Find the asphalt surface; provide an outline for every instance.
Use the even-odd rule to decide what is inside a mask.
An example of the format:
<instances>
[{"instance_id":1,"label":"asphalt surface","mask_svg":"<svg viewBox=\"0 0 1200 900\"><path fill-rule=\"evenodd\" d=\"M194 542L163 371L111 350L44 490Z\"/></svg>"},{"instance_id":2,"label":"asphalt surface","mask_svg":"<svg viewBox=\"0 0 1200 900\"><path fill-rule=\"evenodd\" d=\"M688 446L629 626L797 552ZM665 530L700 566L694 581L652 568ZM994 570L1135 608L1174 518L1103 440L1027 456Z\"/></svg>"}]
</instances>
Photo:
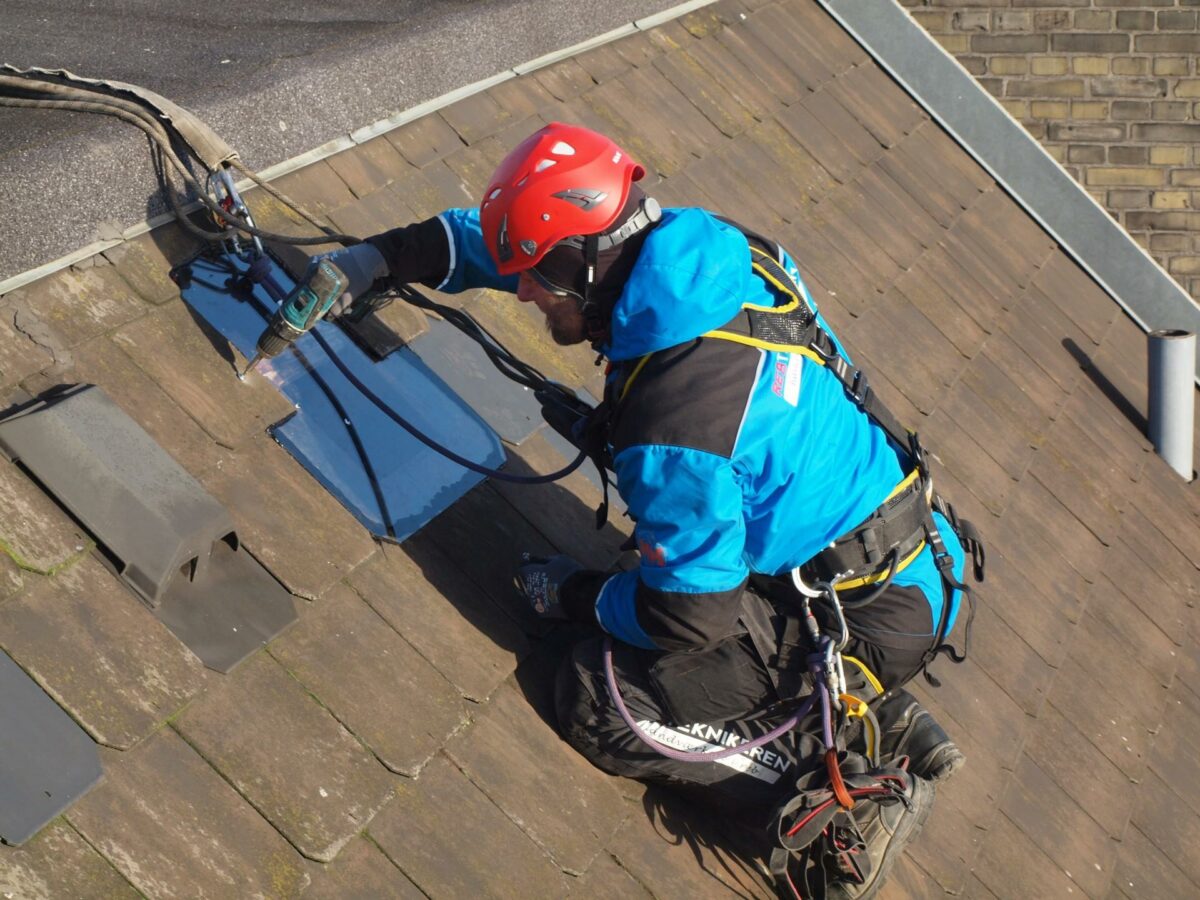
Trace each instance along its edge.
<instances>
[{"instance_id":1,"label":"asphalt surface","mask_svg":"<svg viewBox=\"0 0 1200 900\"><path fill-rule=\"evenodd\" d=\"M66 68L81 76L125 81L154 90L197 114L238 151L247 166L258 171L419 103L676 5L678 0L345 0L334 4L302 0L250 3L165 4L157 0L87 0L4 0L0 39L0 62L23 68ZM0 109L0 282L162 212L145 137L134 128L96 116L73 113Z\"/></svg>"}]
</instances>

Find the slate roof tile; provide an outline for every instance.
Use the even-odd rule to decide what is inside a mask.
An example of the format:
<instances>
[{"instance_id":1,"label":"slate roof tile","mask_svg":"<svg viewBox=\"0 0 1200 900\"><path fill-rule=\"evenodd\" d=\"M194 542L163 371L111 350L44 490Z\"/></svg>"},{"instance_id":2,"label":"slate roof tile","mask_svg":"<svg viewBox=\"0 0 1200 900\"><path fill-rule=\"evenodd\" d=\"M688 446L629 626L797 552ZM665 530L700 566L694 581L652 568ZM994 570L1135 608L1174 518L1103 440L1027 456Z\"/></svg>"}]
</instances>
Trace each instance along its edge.
<instances>
[{"instance_id":1,"label":"slate roof tile","mask_svg":"<svg viewBox=\"0 0 1200 900\"><path fill-rule=\"evenodd\" d=\"M746 65L730 54L722 52L715 40L702 40L686 45L679 51L697 66L710 73L753 118L760 121L765 119L781 105L781 100L764 85Z\"/></svg>"},{"instance_id":2,"label":"slate roof tile","mask_svg":"<svg viewBox=\"0 0 1200 900\"><path fill-rule=\"evenodd\" d=\"M178 297L178 287L169 276L171 268L191 258L196 253L197 241L195 237L186 233L179 224L172 222L155 228L151 233L119 244L103 252L104 257L112 263L118 274L133 291L149 303L160 304Z\"/></svg>"},{"instance_id":3,"label":"slate roof tile","mask_svg":"<svg viewBox=\"0 0 1200 900\"><path fill-rule=\"evenodd\" d=\"M975 874L985 887L994 891L998 897L1013 896L1029 897L1040 896L1066 897L1080 889L1045 851L1053 848L1040 845L1025 834L1018 825L1002 814L997 822L976 862Z\"/></svg>"},{"instance_id":4,"label":"slate roof tile","mask_svg":"<svg viewBox=\"0 0 1200 900\"><path fill-rule=\"evenodd\" d=\"M0 304L0 385L9 390L22 379L55 361L55 354L51 349L40 344L33 338L21 332L14 321L17 311L14 301L19 298L19 292L12 292Z\"/></svg>"},{"instance_id":5,"label":"slate roof tile","mask_svg":"<svg viewBox=\"0 0 1200 900\"><path fill-rule=\"evenodd\" d=\"M465 187L459 175L439 159L427 165L418 171L405 174L387 189L392 192L421 219L432 217L448 207L470 207L474 199Z\"/></svg>"},{"instance_id":6,"label":"slate roof tile","mask_svg":"<svg viewBox=\"0 0 1200 900\"><path fill-rule=\"evenodd\" d=\"M50 900L55 897L103 897L109 900L137 900L141 895L120 875L115 868L62 819L53 822L20 848L5 848L4 864L0 869L0 896Z\"/></svg>"},{"instance_id":7,"label":"slate roof tile","mask_svg":"<svg viewBox=\"0 0 1200 900\"><path fill-rule=\"evenodd\" d=\"M978 325L933 278L923 271L924 267L919 264L900 276L894 287L908 302L921 311L934 327L951 342L962 356L971 358L980 350L986 338L986 334Z\"/></svg>"},{"instance_id":8,"label":"slate roof tile","mask_svg":"<svg viewBox=\"0 0 1200 900\"><path fill-rule=\"evenodd\" d=\"M307 900L376 900L384 897L402 900L420 900L425 896L383 853L375 844L365 837L359 837L346 846L334 861L312 875L312 882L303 895Z\"/></svg>"},{"instance_id":9,"label":"slate roof tile","mask_svg":"<svg viewBox=\"0 0 1200 900\"><path fill-rule=\"evenodd\" d=\"M349 583L359 595L469 700L484 701L512 672L520 660L529 653L529 643L511 619L459 572L449 559L431 544L410 543L404 549L385 546L350 576Z\"/></svg>"},{"instance_id":10,"label":"slate roof tile","mask_svg":"<svg viewBox=\"0 0 1200 900\"><path fill-rule=\"evenodd\" d=\"M602 896L616 900L651 900L652 895L606 851L597 858L582 877L572 880L570 887L570 897L591 898Z\"/></svg>"},{"instance_id":11,"label":"slate roof tile","mask_svg":"<svg viewBox=\"0 0 1200 900\"><path fill-rule=\"evenodd\" d=\"M1161 686L1168 687L1172 684L1182 655L1176 644L1156 622L1139 609L1129 596L1137 590L1132 584L1119 585L1107 575L1102 575L1089 599L1087 614L1107 627L1130 648L1136 648L1136 661L1154 674Z\"/></svg>"},{"instance_id":12,"label":"slate roof tile","mask_svg":"<svg viewBox=\"0 0 1200 900\"><path fill-rule=\"evenodd\" d=\"M99 744L124 750L134 746L207 686L206 672L201 662L168 631L137 598L95 560L89 556L49 577L37 579L23 596L0 606L0 631L5 649Z\"/></svg>"},{"instance_id":13,"label":"slate roof tile","mask_svg":"<svg viewBox=\"0 0 1200 900\"><path fill-rule=\"evenodd\" d=\"M572 100L593 87L594 83L587 71L574 59L567 59L555 63L532 73L535 80L556 99L564 101Z\"/></svg>"},{"instance_id":14,"label":"slate roof tile","mask_svg":"<svg viewBox=\"0 0 1200 900\"><path fill-rule=\"evenodd\" d=\"M1184 604L1193 605L1200 601L1200 578L1197 578L1196 567L1163 536L1152 519L1148 518L1136 507L1131 506L1123 511L1122 525L1119 536L1141 559L1145 560L1153 570L1177 595Z\"/></svg>"},{"instance_id":15,"label":"slate roof tile","mask_svg":"<svg viewBox=\"0 0 1200 900\"><path fill-rule=\"evenodd\" d=\"M999 328L1024 350L1039 368L1054 379L1060 389L1068 394L1074 390L1081 377L1079 364L1069 349L1081 335L1074 328L1054 306L1041 298L1040 293L1035 290L1025 292L1011 312L999 319Z\"/></svg>"},{"instance_id":16,"label":"slate roof tile","mask_svg":"<svg viewBox=\"0 0 1200 900\"><path fill-rule=\"evenodd\" d=\"M261 563L296 596L316 600L374 552L375 546L368 533L334 496L316 488L316 483L287 452L267 436L261 435L239 450L226 455L218 465L201 479L206 488L223 504L233 518L240 540ZM290 523L286 529L280 529L280 522Z\"/></svg>"},{"instance_id":17,"label":"slate roof tile","mask_svg":"<svg viewBox=\"0 0 1200 900\"><path fill-rule=\"evenodd\" d=\"M448 744L445 752L470 780L515 822L569 874L583 873L625 820L628 813L626 802L603 775L561 740L553 727L542 720L515 688L503 686L471 726Z\"/></svg>"},{"instance_id":18,"label":"slate roof tile","mask_svg":"<svg viewBox=\"0 0 1200 900\"><path fill-rule=\"evenodd\" d=\"M417 167L423 167L440 159L464 145L462 139L441 116L427 115L406 123L398 128L386 133L383 137L397 149L409 163Z\"/></svg>"},{"instance_id":19,"label":"slate roof tile","mask_svg":"<svg viewBox=\"0 0 1200 900\"><path fill-rule=\"evenodd\" d=\"M36 486L16 465L0 459L0 507L6 512L0 519L0 548L22 569L41 574L49 574L74 562L91 549L92 541L80 527L51 499Z\"/></svg>"},{"instance_id":20,"label":"slate roof tile","mask_svg":"<svg viewBox=\"0 0 1200 900\"><path fill-rule=\"evenodd\" d=\"M1047 702L1060 712L1106 757L1134 782L1141 784L1145 770L1145 758L1152 736L1145 725L1140 722L1127 705L1130 699L1127 692L1121 692L1119 683L1111 678L1098 679L1069 656L1061 662L1059 673L1051 687Z\"/></svg>"},{"instance_id":21,"label":"slate roof tile","mask_svg":"<svg viewBox=\"0 0 1200 900\"><path fill-rule=\"evenodd\" d=\"M788 19L780 22L781 26L811 52L819 55L826 60L832 71L839 74L870 59L863 47L850 36L826 10L807 0L784 0L779 7L788 14Z\"/></svg>"},{"instance_id":22,"label":"slate roof tile","mask_svg":"<svg viewBox=\"0 0 1200 900\"><path fill-rule=\"evenodd\" d=\"M1158 624L1174 643L1182 644L1188 631L1189 611L1185 597L1168 585L1165 577L1155 566L1152 561L1141 556L1132 542L1119 532L1116 540L1108 549L1101 574L1117 585L1136 607Z\"/></svg>"},{"instance_id":23,"label":"slate roof tile","mask_svg":"<svg viewBox=\"0 0 1200 900\"><path fill-rule=\"evenodd\" d=\"M455 688L396 631L380 625L379 614L350 588L340 585L326 593L322 600L289 632L271 644L268 652L391 771L414 777L449 736L467 723L468 709Z\"/></svg>"},{"instance_id":24,"label":"slate roof tile","mask_svg":"<svg viewBox=\"0 0 1200 900\"><path fill-rule=\"evenodd\" d=\"M882 146L890 149L927 118L921 108L885 73L871 62L864 62L845 70L823 87L848 109Z\"/></svg>"},{"instance_id":25,"label":"slate roof tile","mask_svg":"<svg viewBox=\"0 0 1200 900\"><path fill-rule=\"evenodd\" d=\"M660 48L652 42L645 31L639 31L613 42L613 47L622 58L632 66L636 67L648 65L655 56L662 52Z\"/></svg>"},{"instance_id":26,"label":"slate roof tile","mask_svg":"<svg viewBox=\"0 0 1200 900\"><path fill-rule=\"evenodd\" d=\"M971 654L991 677L1027 714L1036 716L1041 708L1044 697L1054 674L1053 664L1041 656L1015 631L1009 626L985 598L978 606L978 611L972 626ZM953 677L953 672L946 672L947 677Z\"/></svg>"},{"instance_id":27,"label":"slate roof tile","mask_svg":"<svg viewBox=\"0 0 1200 900\"><path fill-rule=\"evenodd\" d=\"M661 790L649 788L639 806L632 809L626 824L610 844L609 849L619 864L654 896L718 896L727 895L764 899L773 895L764 887L763 878L750 862L727 849L714 816L703 818L690 813L685 803Z\"/></svg>"},{"instance_id":28,"label":"slate roof tile","mask_svg":"<svg viewBox=\"0 0 1200 900\"><path fill-rule=\"evenodd\" d=\"M490 136L508 124L513 114L507 106L500 103L492 93L486 91L475 93L439 110L437 114L441 116L459 135L465 144L470 146L483 139Z\"/></svg>"},{"instance_id":29,"label":"slate roof tile","mask_svg":"<svg viewBox=\"0 0 1200 900\"><path fill-rule=\"evenodd\" d=\"M494 490L492 486L484 484L475 488L422 529L410 542L416 546L432 544L456 565L473 583L526 631L533 634L544 633L545 627L524 604L520 603L511 585L512 563L524 552L540 555L553 555L555 550L552 544Z\"/></svg>"},{"instance_id":30,"label":"slate roof tile","mask_svg":"<svg viewBox=\"0 0 1200 900\"><path fill-rule=\"evenodd\" d=\"M1069 417L1062 417L1052 425L1048 438L1032 462L1029 473L1045 487L1106 546L1112 543L1119 525L1120 511L1125 502L1124 496L1110 489L1110 485L1120 485L1127 481L1116 465L1095 465L1104 454ZM1074 461L1076 456L1086 462L1081 465Z\"/></svg>"},{"instance_id":31,"label":"slate roof tile","mask_svg":"<svg viewBox=\"0 0 1200 900\"><path fill-rule=\"evenodd\" d=\"M1069 877L1079 885L1088 896L1099 896L1107 886L1118 844L1027 756L1023 754L1001 806L1002 812L1036 843L1053 850L1054 859Z\"/></svg>"},{"instance_id":32,"label":"slate roof tile","mask_svg":"<svg viewBox=\"0 0 1200 900\"><path fill-rule=\"evenodd\" d=\"M1179 868L1194 885L1200 885L1200 859L1193 849L1200 844L1200 814L1180 804L1170 786L1155 773L1149 772L1139 792L1138 803L1132 817L1132 824ZM1171 810L1170 815L1162 815L1165 810Z\"/></svg>"},{"instance_id":33,"label":"slate roof tile","mask_svg":"<svg viewBox=\"0 0 1200 900\"><path fill-rule=\"evenodd\" d=\"M108 333L145 313L148 308L110 264L81 269L73 268L30 284L9 298L13 314L13 327L29 337L56 357L90 339Z\"/></svg>"},{"instance_id":34,"label":"slate roof tile","mask_svg":"<svg viewBox=\"0 0 1200 900\"><path fill-rule=\"evenodd\" d=\"M888 216L886 207L882 208L879 198L869 198L857 181L838 188L820 202L825 205L832 204L848 220L858 226L871 242L884 252L901 271L907 270L924 252L924 247L902 223Z\"/></svg>"},{"instance_id":35,"label":"slate roof tile","mask_svg":"<svg viewBox=\"0 0 1200 900\"><path fill-rule=\"evenodd\" d=\"M617 549L633 531L629 522L619 516L617 508L610 509L608 524L601 530L595 529L595 511L602 499L601 492L580 469L554 484L525 485L497 482L494 488L543 534L551 538L559 549L591 568L605 570L612 566L618 555ZM510 448L508 471L514 474L544 474L562 469L570 460L563 456L547 441L544 427L516 448ZM592 466L589 460L584 466Z\"/></svg>"},{"instance_id":36,"label":"slate roof tile","mask_svg":"<svg viewBox=\"0 0 1200 900\"><path fill-rule=\"evenodd\" d=\"M1093 343L1099 345L1116 318L1122 315L1120 308L1073 262L1063 254L1054 254L1043 268L1038 272L1035 283L1051 301L1056 303L1087 335Z\"/></svg>"},{"instance_id":37,"label":"slate roof tile","mask_svg":"<svg viewBox=\"0 0 1200 900\"><path fill-rule=\"evenodd\" d=\"M160 730L131 753L102 753L106 779L68 811L67 821L144 896L219 899L233 892L248 896L297 896L311 880L299 855L220 775L169 728Z\"/></svg>"},{"instance_id":38,"label":"slate roof tile","mask_svg":"<svg viewBox=\"0 0 1200 900\"><path fill-rule=\"evenodd\" d=\"M303 208L320 213L330 211L346 204L354 199L353 193L327 161L320 161L305 169L282 176L271 184Z\"/></svg>"},{"instance_id":39,"label":"slate roof tile","mask_svg":"<svg viewBox=\"0 0 1200 900\"><path fill-rule=\"evenodd\" d=\"M384 852L426 896L509 898L515 884L531 896L560 897L567 893L568 880L545 852L451 762L441 755L429 765L418 780L401 784L396 797L372 823L368 833Z\"/></svg>"},{"instance_id":40,"label":"slate roof tile","mask_svg":"<svg viewBox=\"0 0 1200 900\"><path fill-rule=\"evenodd\" d=\"M370 822L391 796L398 780L282 666L264 652L248 658L223 682L190 706L173 725L197 752L307 858L327 863Z\"/></svg>"},{"instance_id":41,"label":"slate roof tile","mask_svg":"<svg viewBox=\"0 0 1200 900\"><path fill-rule=\"evenodd\" d=\"M0 553L0 604L16 595L24 587L24 580L21 569L7 552Z\"/></svg>"},{"instance_id":42,"label":"slate roof tile","mask_svg":"<svg viewBox=\"0 0 1200 900\"><path fill-rule=\"evenodd\" d=\"M399 174L409 168L409 164L392 144L383 137L376 137L347 151L331 156L328 161L331 168L339 175L356 197L365 197L389 183Z\"/></svg>"},{"instance_id":43,"label":"slate roof tile","mask_svg":"<svg viewBox=\"0 0 1200 900\"><path fill-rule=\"evenodd\" d=\"M395 191L382 187L377 190L364 194L353 202L329 212L329 218L336 230L350 235L375 234L408 224L414 220L416 214ZM404 169L399 172L399 177L407 177L412 170L406 163Z\"/></svg>"},{"instance_id":44,"label":"slate roof tile","mask_svg":"<svg viewBox=\"0 0 1200 900\"><path fill-rule=\"evenodd\" d=\"M653 62L656 69L707 119L727 137L735 137L753 124L754 119L725 87L701 65L682 51L675 51L658 56Z\"/></svg>"},{"instance_id":45,"label":"slate roof tile","mask_svg":"<svg viewBox=\"0 0 1200 900\"><path fill-rule=\"evenodd\" d=\"M260 375L252 372L243 383L237 375L249 363L218 334L181 302L162 307L123 328L113 336L113 341L218 443L225 447L236 447L251 436L290 414L294 408ZM228 402L231 396L237 397L238 403Z\"/></svg>"},{"instance_id":46,"label":"slate roof tile","mask_svg":"<svg viewBox=\"0 0 1200 900\"><path fill-rule=\"evenodd\" d=\"M649 127L655 119L661 119L648 104L649 100L633 79L640 76L643 85L651 77L635 69L588 92L583 99L604 124L604 128L622 143L634 157L644 164L648 161L660 175L669 177L682 170L692 159L686 140L680 137L675 127Z\"/></svg>"},{"instance_id":47,"label":"slate roof tile","mask_svg":"<svg viewBox=\"0 0 1200 900\"><path fill-rule=\"evenodd\" d=\"M1036 573L1025 572L1008 562L995 546L994 538L1001 530L995 523L979 523L988 541L987 580L974 588L980 603L989 607L1044 659L1057 667L1062 651L1062 645L1069 641L1073 624L1069 616L1073 606L1050 594L1048 587L1042 585ZM963 492L956 489L951 495L957 503Z\"/></svg>"},{"instance_id":48,"label":"slate roof tile","mask_svg":"<svg viewBox=\"0 0 1200 900\"><path fill-rule=\"evenodd\" d=\"M902 141L889 148L890 152L880 157L874 165L898 186L943 228L949 227L961 212L961 208L936 180L923 170L908 164L902 157Z\"/></svg>"},{"instance_id":49,"label":"slate roof tile","mask_svg":"<svg viewBox=\"0 0 1200 900\"><path fill-rule=\"evenodd\" d=\"M1198 884L1186 876L1171 858L1156 846L1137 828L1132 826L1126 829L1118 855L1113 875L1113 889L1120 891L1122 896L1135 900L1151 891L1164 898L1189 896L1197 891Z\"/></svg>"},{"instance_id":50,"label":"slate roof tile","mask_svg":"<svg viewBox=\"0 0 1200 900\"><path fill-rule=\"evenodd\" d=\"M937 889L914 894L902 886L885 885L885 890L897 890L900 897L910 896L915 898L936 897L945 892L961 892L972 862L979 851L986 826L964 812L941 791L937 815L928 818L917 840L905 853L905 859L911 861L937 885ZM986 823L995 817L994 804L988 804L981 812ZM978 764L972 760L969 765Z\"/></svg>"},{"instance_id":51,"label":"slate roof tile","mask_svg":"<svg viewBox=\"0 0 1200 900\"><path fill-rule=\"evenodd\" d=\"M796 102L808 92L803 82L795 79L781 59L767 46L758 42L743 24L735 24L716 35L714 39L721 44L723 51L728 54L763 84L764 88L786 106Z\"/></svg>"},{"instance_id":52,"label":"slate roof tile","mask_svg":"<svg viewBox=\"0 0 1200 900\"><path fill-rule=\"evenodd\" d=\"M1079 805L1115 841L1124 836L1137 791L1137 785L1106 758L1052 705L1047 704L1038 715L1038 721L1032 729L1025 751L1030 761Z\"/></svg>"},{"instance_id":53,"label":"slate roof tile","mask_svg":"<svg viewBox=\"0 0 1200 900\"><path fill-rule=\"evenodd\" d=\"M632 64L626 58L622 56L615 42L594 48L579 55L576 59L595 83L601 84L625 72Z\"/></svg>"},{"instance_id":54,"label":"slate roof tile","mask_svg":"<svg viewBox=\"0 0 1200 900\"><path fill-rule=\"evenodd\" d=\"M813 52L796 32L791 17L778 6L770 6L745 21L744 25L749 37L772 54L772 60L799 85L811 92L833 77L834 73L828 55Z\"/></svg>"},{"instance_id":55,"label":"slate roof tile","mask_svg":"<svg viewBox=\"0 0 1200 900\"><path fill-rule=\"evenodd\" d=\"M1169 693L1163 725L1156 738L1148 759L1149 766L1187 805L1193 812L1200 813L1200 782L1194 776L1195 745L1200 733L1200 698L1187 686L1179 684Z\"/></svg>"},{"instance_id":56,"label":"slate roof tile","mask_svg":"<svg viewBox=\"0 0 1200 900\"><path fill-rule=\"evenodd\" d=\"M751 131L749 135L753 146L762 150L770 162L762 171L770 173L770 181L778 178L783 180L783 186L792 189L786 193L793 194L785 202L800 204L819 199L835 187L837 183L814 157L796 143L788 132L779 122L777 117L769 117ZM755 183L762 183L762 179L754 178Z\"/></svg>"}]
</instances>

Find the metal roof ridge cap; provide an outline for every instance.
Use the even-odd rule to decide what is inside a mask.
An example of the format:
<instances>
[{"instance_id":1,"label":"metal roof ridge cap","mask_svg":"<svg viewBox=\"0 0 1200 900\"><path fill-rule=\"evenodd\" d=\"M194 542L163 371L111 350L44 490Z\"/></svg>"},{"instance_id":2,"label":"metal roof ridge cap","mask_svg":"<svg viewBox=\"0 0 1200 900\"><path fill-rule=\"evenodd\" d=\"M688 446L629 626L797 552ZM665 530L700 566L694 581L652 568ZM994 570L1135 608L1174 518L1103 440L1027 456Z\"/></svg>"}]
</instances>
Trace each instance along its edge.
<instances>
[{"instance_id":1,"label":"metal roof ridge cap","mask_svg":"<svg viewBox=\"0 0 1200 900\"><path fill-rule=\"evenodd\" d=\"M1145 330L1164 327L1181 327L1200 332L1200 306L1025 129L939 44L894 0L817 0L821 5L872 58L1024 209L1095 282ZM970 135L972 115L1000 133L1006 152L992 159ZM1090 251L1078 245L1090 239L1105 244ZM1099 234L1089 237L1089 227ZM1073 208L1063 212L1064 203Z\"/></svg>"},{"instance_id":2,"label":"metal roof ridge cap","mask_svg":"<svg viewBox=\"0 0 1200 900\"><path fill-rule=\"evenodd\" d=\"M299 155L277 163L257 173L262 180L270 181L386 133L408 122L503 82L628 35L665 23L716 1L712 0L688 0L652 16L640 19L563 49L534 59L378 120ZM101 240L0 282L0 299L9 292L146 233L176 218L172 213L165 213L132 225L122 231L120 240ZM243 179L238 185L239 191L250 190L251 181ZM200 204L195 201L183 207L187 211L198 208Z\"/></svg>"}]
</instances>

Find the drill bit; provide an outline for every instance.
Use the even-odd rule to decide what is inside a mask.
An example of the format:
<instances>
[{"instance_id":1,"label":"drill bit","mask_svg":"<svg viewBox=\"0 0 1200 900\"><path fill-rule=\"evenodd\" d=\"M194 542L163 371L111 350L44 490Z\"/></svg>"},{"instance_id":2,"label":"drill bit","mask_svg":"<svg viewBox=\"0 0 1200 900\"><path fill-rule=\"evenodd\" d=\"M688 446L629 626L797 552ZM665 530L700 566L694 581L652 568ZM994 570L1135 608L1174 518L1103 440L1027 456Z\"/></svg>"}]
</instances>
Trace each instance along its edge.
<instances>
[{"instance_id":1,"label":"drill bit","mask_svg":"<svg viewBox=\"0 0 1200 900\"><path fill-rule=\"evenodd\" d=\"M253 358L242 372L238 376L240 380L245 381L246 377L257 365L264 357L263 352L257 352Z\"/></svg>"}]
</instances>

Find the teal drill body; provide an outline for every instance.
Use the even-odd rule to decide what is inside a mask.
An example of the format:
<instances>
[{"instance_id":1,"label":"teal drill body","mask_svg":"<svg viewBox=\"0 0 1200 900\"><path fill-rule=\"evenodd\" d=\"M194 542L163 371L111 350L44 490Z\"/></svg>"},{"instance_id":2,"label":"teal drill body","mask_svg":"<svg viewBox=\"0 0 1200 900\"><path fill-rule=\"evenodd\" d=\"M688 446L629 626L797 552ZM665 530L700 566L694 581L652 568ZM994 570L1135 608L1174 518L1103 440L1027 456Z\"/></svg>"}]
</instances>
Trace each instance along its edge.
<instances>
[{"instance_id":1,"label":"teal drill body","mask_svg":"<svg viewBox=\"0 0 1200 900\"><path fill-rule=\"evenodd\" d=\"M314 258L304 275L285 298L258 339L255 358L247 369L251 369L262 359L275 357L300 336L308 331L329 312L333 305L347 290L348 278L335 264L324 258Z\"/></svg>"}]
</instances>

